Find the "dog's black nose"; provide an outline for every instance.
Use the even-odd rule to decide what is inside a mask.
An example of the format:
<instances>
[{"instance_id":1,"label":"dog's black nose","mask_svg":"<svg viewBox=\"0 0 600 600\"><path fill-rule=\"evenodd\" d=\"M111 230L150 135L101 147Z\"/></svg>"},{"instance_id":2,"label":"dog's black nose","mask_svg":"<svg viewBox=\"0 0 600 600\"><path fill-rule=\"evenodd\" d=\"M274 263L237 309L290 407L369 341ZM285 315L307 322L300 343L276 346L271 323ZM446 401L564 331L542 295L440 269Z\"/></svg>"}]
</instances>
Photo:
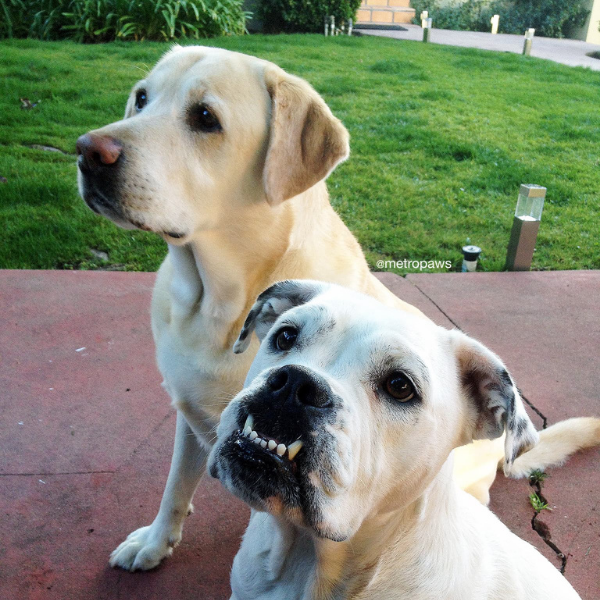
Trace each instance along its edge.
<instances>
[{"instance_id":1,"label":"dog's black nose","mask_svg":"<svg viewBox=\"0 0 600 600\"><path fill-rule=\"evenodd\" d=\"M266 386L270 393L272 399L280 402L288 400L300 405L318 408L327 408L333 405L329 391L329 387L315 374L303 367L295 365L287 365L277 370L269 376Z\"/></svg>"},{"instance_id":2,"label":"dog's black nose","mask_svg":"<svg viewBox=\"0 0 600 600\"><path fill-rule=\"evenodd\" d=\"M79 157L79 165L82 171L86 171L91 172L96 171L101 167L112 167L116 166L122 152L122 146L116 139L106 136L101 136L87 133L79 138L76 145L76 150Z\"/></svg>"}]
</instances>

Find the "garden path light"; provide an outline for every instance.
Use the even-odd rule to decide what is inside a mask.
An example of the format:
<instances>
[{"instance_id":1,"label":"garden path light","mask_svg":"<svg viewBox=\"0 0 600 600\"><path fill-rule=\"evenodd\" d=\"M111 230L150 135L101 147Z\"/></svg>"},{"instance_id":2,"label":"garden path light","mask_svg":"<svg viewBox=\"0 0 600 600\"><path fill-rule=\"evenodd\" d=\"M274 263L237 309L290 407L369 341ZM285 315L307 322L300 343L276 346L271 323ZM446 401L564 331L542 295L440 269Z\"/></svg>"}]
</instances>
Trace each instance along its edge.
<instances>
[{"instance_id":1,"label":"garden path light","mask_svg":"<svg viewBox=\"0 0 600 600\"><path fill-rule=\"evenodd\" d=\"M429 42L430 37L430 33L432 26L432 18L425 18L423 21L423 42L425 43Z\"/></svg>"},{"instance_id":2,"label":"garden path light","mask_svg":"<svg viewBox=\"0 0 600 600\"><path fill-rule=\"evenodd\" d=\"M499 14L498 16L497 14L492 17L490 21L492 26L491 33L494 35L498 33L499 19Z\"/></svg>"},{"instance_id":3,"label":"garden path light","mask_svg":"<svg viewBox=\"0 0 600 600\"><path fill-rule=\"evenodd\" d=\"M532 45L532 41L534 36L535 30L534 28L529 28L525 33L523 52L523 55L530 56Z\"/></svg>"},{"instance_id":4,"label":"garden path light","mask_svg":"<svg viewBox=\"0 0 600 600\"><path fill-rule=\"evenodd\" d=\"M546 187L530 184L521 184L519 195L514 217L510 240L508 248L505 269L512 271L525 271L530 269L541 219L546 191Z\"/></svg>"},{"instance_id":5,"label":"garden path light","mask_svg":"<svg viewBox=\"0 0 600 600\"><path fill-rule=\"evenodd\" d=\"M476 272L477 266L478 258L482 251L480 247L473 245L467 245L462 248L463 255L462 272Z\"/></svg>"}]
</instances>

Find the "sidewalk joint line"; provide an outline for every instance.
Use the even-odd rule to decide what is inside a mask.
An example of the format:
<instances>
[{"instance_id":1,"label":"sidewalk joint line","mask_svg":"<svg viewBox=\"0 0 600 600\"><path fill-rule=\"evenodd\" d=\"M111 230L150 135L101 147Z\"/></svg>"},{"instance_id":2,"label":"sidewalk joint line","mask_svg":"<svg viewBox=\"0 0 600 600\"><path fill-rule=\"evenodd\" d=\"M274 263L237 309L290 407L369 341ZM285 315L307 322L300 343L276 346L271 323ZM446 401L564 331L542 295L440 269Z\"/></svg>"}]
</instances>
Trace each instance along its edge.
<instances>
[{"instance_id":1,"label":"sidewalk joint line","mask_svg":"<svg viewBox=\"0 0 600 600\"><path fill-rule=\"evenodd\" d=\"M154 437L156 432L170 419L174 411L169 410L165 416L155 425L147 436L138 443L128 456L124 459L123 463L116 468L115 473L120 472L126 465L130 463L141 448L148 444L150 439Z\"/></svg>"},{"instance_id":2,"label":"sidewalk joint line","mask_svg":"<svg viewBox=\"0 0 600 600\"><path fill-rule=\"evenodd\" d=\"M0 473L0 477L10 476L37 477L48 476L69 475L77 475L100 474L113 474L117 471L111 470L101 470L97 471L84 471L62 472L55 472L33 473Z\"/></svg>"}]
</instances>

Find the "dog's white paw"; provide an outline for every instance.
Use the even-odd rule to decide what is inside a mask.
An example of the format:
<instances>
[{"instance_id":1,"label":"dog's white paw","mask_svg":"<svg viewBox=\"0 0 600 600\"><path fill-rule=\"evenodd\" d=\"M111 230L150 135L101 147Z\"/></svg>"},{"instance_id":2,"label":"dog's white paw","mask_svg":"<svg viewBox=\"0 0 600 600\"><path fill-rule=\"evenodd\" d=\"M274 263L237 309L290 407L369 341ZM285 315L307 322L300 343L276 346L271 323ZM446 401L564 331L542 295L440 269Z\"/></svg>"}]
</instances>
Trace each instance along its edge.
<instances>
[{"instance_id":1,"label":"dog's white paw","mask_svg":"<svg viewBox=\"0 0 600 600\"><path fill-rule=\"evenodd\" d=\"M139 529L133 532L112 552L109 562L112 567L120 567L129 571L148 570L156 567L165 558L171 555L174 547L178 545L181 539L181 532L168 534L161 530L154 524Z\"/></svg>"}]
</instances>

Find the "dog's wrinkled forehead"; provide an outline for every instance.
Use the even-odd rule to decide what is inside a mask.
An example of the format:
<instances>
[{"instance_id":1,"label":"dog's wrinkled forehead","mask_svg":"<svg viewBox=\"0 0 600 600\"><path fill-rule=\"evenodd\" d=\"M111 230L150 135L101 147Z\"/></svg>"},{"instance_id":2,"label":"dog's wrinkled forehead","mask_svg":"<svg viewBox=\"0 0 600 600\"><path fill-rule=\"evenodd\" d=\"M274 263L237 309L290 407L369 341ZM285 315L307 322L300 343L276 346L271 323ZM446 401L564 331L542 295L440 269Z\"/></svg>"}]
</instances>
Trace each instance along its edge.
<instances>
[{"instance_id":1,"label":"dog's wrinkled forehead","mask_svg":"<svg viewBox=\"0 0 600 600\"><path fill-rule=\"evenodd\" d=\"M320 368L333 368L336 374L351 372L360 379L395 368L404 368L427 379L426 366L431 349L438 346L434 341L438 329L428 321L387 307L365 296L337 286L307 285L297 282L288 282L267 291L260 297L250 313L235 348L236 352L241 352L247 347L251 333L255 330L260 340L265 340L260 351L259 368L268 366L272 361L289 360L300 363L316 361ZM286 328L293 328L295 337L294 348L283 356L277 347L277 335Z\"/></svg>"},{"instance_id":2,"label":"dog's wrinkled forehead","mask_svg":"<svg viewBox=\"0 0 600 600\"><path fill-rule=\"evenodd\" d=\"M330 298L326 296L316 299L309 304L298 308L287 317L283 315L281 326L289 323L298 327L299 333L297 350L301 359L304 354L310 361L312 356L318 356L326 370L328 365L336 376L356 381L370 388L387 373L394 371L403 371L410 375L422 390L427 387L432 350L436 348L435 331L427 322L417 317L386 309L379 304L361 301L357 302L335 295Z\"/></svg>"}]
</instances>

